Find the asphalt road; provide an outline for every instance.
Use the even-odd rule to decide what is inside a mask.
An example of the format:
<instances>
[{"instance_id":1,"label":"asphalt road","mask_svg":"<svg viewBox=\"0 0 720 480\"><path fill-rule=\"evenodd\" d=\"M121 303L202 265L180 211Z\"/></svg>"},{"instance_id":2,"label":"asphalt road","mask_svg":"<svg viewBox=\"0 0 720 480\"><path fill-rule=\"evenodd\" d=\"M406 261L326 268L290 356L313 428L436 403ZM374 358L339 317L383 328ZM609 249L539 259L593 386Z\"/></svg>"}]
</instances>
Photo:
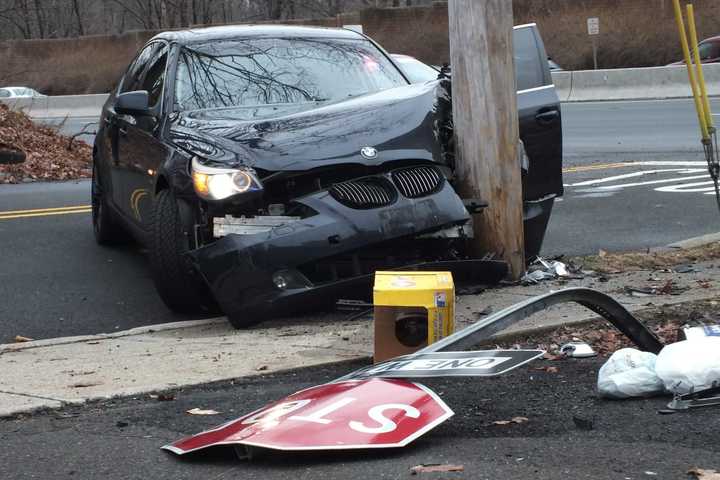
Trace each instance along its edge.
<instances>
[{"instance_id":1,"label":"asphalt road","mask_svg":"<svg viewBox=\"0 0 720 480\"><path fill-rule=\"evenodd\" d=\"M37 478L176 479L346 479L411 478L410 468L422 464L462 464L464 472L419 475L424 479L450 478L495 479L682 479L690 468L719 469L720 448L717 441L717 409L709 408L671 415L658 415L670 398L611 401L597 399L594 390L600 359L552 361L537 361L498 378L440 379L422 382L439 395L455 412L455 416L403 449L292 454L269 451L251 461L239 461L228 447L180 458L160 450L161 446L235 418L299 390L330 381L361 365L353 363L253 378L176 392L174 400L160 402L147 396L76 407L20 419L0 421L0 478L25 479ZM191 416L184 412L195 407L220 411L216 416ZM495 425L495 421L508 420L522 416L529 420L521 424ZM556 373L532 369L551 364L559 369Z\"/></svg>"},{"instance_id":2,"label":"asphalt road","mask_svg":"<svg viewBox=\"0 0 720 480\"><path fill-rule=\"evenodd\" d=\"M605 250L645 249L720 230L720 217L712 196L703 191L656 191L700 182L705 184L690 189L708 189L702 166L702 157L693 147L697 142L693 124L692 104L688 101L662 102L617 102L564 105L566 152L566 196L556 204L546 238L544 254L585 254ZM0 343L10 342L17 335L39 338L99 333L186 319L169 312L156 295L144 255L137 247L103 248L94 244L88 209L31 212L7 214L12 211L83 206L89 205L89 181L48 184L4 185L0 187L0 249L3 260L0 279L0 313ZM86 119L71 119L63 125L64 131L76 131L84 125ZM624 164L630 162L659 162L663 164Z\"/></svg>"}]
</instances>

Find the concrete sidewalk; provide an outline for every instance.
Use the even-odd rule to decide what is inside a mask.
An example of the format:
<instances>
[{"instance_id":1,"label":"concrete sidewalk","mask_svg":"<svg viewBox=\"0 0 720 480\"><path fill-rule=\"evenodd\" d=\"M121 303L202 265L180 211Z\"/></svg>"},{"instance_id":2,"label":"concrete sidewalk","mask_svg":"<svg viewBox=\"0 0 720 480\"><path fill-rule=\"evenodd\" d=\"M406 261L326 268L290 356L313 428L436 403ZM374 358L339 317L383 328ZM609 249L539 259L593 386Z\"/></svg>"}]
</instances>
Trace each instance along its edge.
<instances>
[{"instance_id":1,"label":"concrete sidewalk","mask_svg":"<svg viewBox=\"0 0 720 480\"><path fill-rule=\"evenodd\" d=\"M147 327L119 333L0 345L0 416L9 416L44 408L57 408L67 404L81 404L90 400L134 395L358 358L369 357L372 353L372 324L369 317L348 322L343 314L334 313L268 322L250 330L235 331L222 319L188 322ZM555 280L531 286L515 286L490 290L481 294L458 297L456 310L457 328L461 328L481 318L481 312L497 311L530 297L569 287L590 287L610 294L631 311L656 306L719 298L720 290L720 261L709 261L693 265L695 271L687 273L648 270L608 275L603 279L592 277L569 281ZM594 313L578 305L566 304L552 307L516 325L510 332L583 322L596 318ZM623 290L625 286L640 287L663 285L667 280L675 280L677 287L688 289L677 295L633 296Z\"/></svg>"}]
</instances>

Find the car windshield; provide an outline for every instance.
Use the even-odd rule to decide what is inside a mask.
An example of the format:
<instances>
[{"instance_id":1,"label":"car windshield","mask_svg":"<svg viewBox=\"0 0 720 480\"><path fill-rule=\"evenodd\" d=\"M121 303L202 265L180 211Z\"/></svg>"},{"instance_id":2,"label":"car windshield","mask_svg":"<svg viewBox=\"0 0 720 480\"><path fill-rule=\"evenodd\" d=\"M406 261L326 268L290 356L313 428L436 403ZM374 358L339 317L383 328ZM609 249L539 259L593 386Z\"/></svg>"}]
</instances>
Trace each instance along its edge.
<instances>
[{"instance_id":1,"label":"car windshield","mask_svg":"<svg viewBox=\"0 0 720 480\"><path fill-rule=\"evenodd\" d=\"M215 42L183 48L180 55L175 86L175 104L177 110L193 110L232 107L252 107L338 101L399 86L407 83L388 59L369 41L361 39L296 38L292 39L270 38L251 39Z\"/></svg>"}]
</instances>

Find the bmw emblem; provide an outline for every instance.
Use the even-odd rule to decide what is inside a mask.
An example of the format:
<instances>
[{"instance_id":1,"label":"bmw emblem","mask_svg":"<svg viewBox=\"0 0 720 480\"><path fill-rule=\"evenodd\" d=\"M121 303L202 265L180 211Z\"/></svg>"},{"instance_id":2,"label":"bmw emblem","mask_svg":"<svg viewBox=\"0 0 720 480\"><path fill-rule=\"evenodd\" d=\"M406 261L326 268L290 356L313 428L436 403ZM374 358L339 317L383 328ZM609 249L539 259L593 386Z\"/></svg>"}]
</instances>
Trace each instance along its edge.
<instances>
[{"instance_id":1,"label":"bmw emblem","mask_svg":"<svg viewBox=\"0 0 720 480\"><path fill-rule=\"evenodd\" d=\"M362 156L366 159L373 159L377 157L378 153L376 149L372 147L363 147L360 152Z\"/></svg>"}]
</instances>

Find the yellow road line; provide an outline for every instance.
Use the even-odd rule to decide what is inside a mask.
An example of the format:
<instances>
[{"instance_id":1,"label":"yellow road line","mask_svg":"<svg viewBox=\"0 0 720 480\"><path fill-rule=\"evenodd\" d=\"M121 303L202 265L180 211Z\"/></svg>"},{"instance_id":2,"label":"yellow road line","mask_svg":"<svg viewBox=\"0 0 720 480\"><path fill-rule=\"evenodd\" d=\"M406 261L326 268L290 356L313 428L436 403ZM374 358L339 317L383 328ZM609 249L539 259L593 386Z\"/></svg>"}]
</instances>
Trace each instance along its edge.
<instances>
[{"instance_id":1,"label":"yellow road line","mask_svg":"<svg viewBox=\"0 0 720 480\"><path fill-rule=\"evenodd\" d=\"M21 218L36 217L56 215L78 214L83 213L89 213L93 210L90 208L81 208L83 209L78 209L59 211L47 211L31 213L14 214L10 215L4 212L0 212L0 220L5 220Z\"/></svg>"},{"instance_id":2,"label":"yellow road line","mask_svg":"<svg viewBox=\"0 0 720 480\"><path fill-rule=\"evenodd\" d=\"M61 211L76 210L80 209L84 210L92 207L89 205L78 205L76 206L57 207L49 208L44 208L25 210L4 211L0 211L0 216L18 214L35 213L48 212Z\"/></svg>"},{"instance_id":3,"label":"yellow road line","mask_svg":"<svg viewBox=\"0 0 720 480\"><path fill-rule=\"evenodd\" d=\"M633 166L635 162L622 162L620 163L598 164L594 165L580 166L574 167L570 167L563 169L563 173L583 172L584 171L600 170L618 168L622 167Z\"/></svg>"}]
</instances>

